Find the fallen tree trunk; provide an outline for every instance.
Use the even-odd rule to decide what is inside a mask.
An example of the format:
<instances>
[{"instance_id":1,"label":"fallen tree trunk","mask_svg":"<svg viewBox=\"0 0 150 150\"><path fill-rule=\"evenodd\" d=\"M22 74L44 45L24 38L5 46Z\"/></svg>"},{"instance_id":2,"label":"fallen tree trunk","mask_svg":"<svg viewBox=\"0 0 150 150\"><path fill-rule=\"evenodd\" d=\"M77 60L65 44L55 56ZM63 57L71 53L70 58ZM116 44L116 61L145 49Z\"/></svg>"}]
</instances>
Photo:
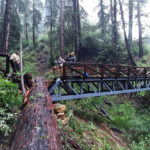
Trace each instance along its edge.
<instances>
[{"instance_id":1,"label":"fallen tree trunk","mask_svg":"<svg viewBox=\"0 0 150 150\"><path fill-rule=\"evenodd\" d=\"M35 81L35 85L32 90L29 96L29 100L27 105L23 110L22 115L21 113L20 119L16 132L12 141L11 150L62 150L62 146L60 138L58 134L57 123L56 125L56 120L52 106L52 102L50 96L46 87L45 81L43 78L37 77Z\"/></svg>"}]
</instances>

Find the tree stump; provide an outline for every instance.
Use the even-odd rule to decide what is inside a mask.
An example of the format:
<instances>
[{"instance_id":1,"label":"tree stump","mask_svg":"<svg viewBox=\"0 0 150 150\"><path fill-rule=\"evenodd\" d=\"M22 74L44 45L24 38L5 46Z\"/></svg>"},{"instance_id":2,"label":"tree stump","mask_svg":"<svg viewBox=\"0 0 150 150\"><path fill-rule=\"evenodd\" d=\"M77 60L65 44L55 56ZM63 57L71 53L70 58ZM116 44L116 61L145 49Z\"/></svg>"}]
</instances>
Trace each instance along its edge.
<instances>
[{"instance_id":1,"label":"tree stump","mask_svg":"<svg viewBox=\"0 0 150 150\"><path fill-rule=\"evenodd\" d=\"M48 92L44 78L38 77L35 80L35 85L32 90L29 96L29 100L27 106L23 109L18 126L16 130L16 132L12 141L11 150L62 150L62 145L61 140L58 134L58 130L55 116L54 115L51 98Z\"/></svg>"}]
</instances>

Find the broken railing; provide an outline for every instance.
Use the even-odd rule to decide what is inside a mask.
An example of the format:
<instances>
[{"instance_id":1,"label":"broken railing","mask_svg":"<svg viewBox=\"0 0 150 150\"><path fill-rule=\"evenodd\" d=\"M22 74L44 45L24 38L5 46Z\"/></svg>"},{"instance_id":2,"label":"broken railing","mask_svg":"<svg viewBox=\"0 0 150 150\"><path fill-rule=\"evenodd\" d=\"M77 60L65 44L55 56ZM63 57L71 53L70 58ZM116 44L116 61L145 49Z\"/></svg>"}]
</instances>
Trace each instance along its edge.
<instances>
[{"instance_id":1,"label":"broken railing","mask_svg":"<svg viewBox=\"0 0 150 150\"><path fill-rule=\"evenodd\" d=\"M91 78L95 77L106 78L122 78L120 77L130 78L134 77L136 78L141 77L143 78L150 77L150 68L146 67L127 66L117 65L95 64L85 63L64 63L63 68L63 72L62 77L65 78L75 78L73 77L80 78Z\"/></svg>"}]
</instances>

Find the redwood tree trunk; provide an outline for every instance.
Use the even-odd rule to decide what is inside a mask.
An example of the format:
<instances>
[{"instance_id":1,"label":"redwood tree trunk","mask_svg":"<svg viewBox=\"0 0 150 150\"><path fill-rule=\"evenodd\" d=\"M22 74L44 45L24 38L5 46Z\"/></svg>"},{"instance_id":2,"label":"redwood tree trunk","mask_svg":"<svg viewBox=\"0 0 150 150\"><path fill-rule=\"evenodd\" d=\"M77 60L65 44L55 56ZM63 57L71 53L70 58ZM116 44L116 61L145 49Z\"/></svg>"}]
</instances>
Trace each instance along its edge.
<instances>
[{"instance_id":1,"label":"redwood tree trunk","mask_svg":"<svg viewBox=\"0 0 150 150\"><path fill-rule=\"evenodd\" d=\"M114 14L113 25L113 48L115 52L115 62L117 65L118 61L118 55L117 48L118 40L117 27L117 2L118 1L114 0L114 9L113 16Z\"/></svg>"},{"instance_id":2,"label":"redwood tree trunk","mask_svg":"<svg viewBox=\"0 0 150 150\"><path fill-rule=\"evenodd\" d=\"M4 4L4 0L1 0L1 14L4 14L4 6L5 8Z\"/></svg>"},{"instance_id":3,"label":"redwood tree trunk","mask_svg":"<svg viewBox=\"0 0 150 150\"><path fill-rule=\"evenodd\" d=\"M104 17L104 13L103 0L101 0L100 3L100 9L101 7L100 14L100 19L99 23L100 21L100 26L102 31L101 32L101 38L104 39L105 32L105 28Z\"/></svg>"},{"instance_id":4,"label":"redwood tree trunk","mask_svg":"<svg viewBox=\"0 0 150 150\"><path fill-rule=\"evenodd\" d=\"M60 18L60 50L62 58L64 58L64 13L65 1L63 0L61 0L61 5Z\"/></svg>"},{"instance_id":5,"label":"redwood tree trunk","mask_svg":"<svg viewBox=\"0 0 150 150\"><path fill-rule=\"evenodd\" d=\"M51 0L51 8L50 12L51 10L51 15L50 28L50 35L51 39L50 44L50 50L51 48L50 53L50 61L52 66L53 62L53 32L52 34L53 30L53 1Z\"/></svg>"},{"instance_id":6,"label":"redwood tree trunk","mask_svg":"<svg viewBox=\"0 0 150 150\"><path fill-rule=\"evenodd\" d=\"M35 12L35 7L34 0L33 1L33 23L32 28L33 32L32 30L33 34L33 38L32 36L33 40L33 45L35 48L35 14L34 10Z\"/></svg>"},{"instance_id":7,"label":"redwood tree trunk","mask_svg":"<svg viewBox=\"0 0 150 150\"><path fill-rule=\"evenodd\" d=\"M10 14L12 2L12 0L6 0L6 4L4 18L3 30L2 41L2 52L7 54L8 52L9 37L10 25Z\"/></svg>"},{"instance_id":8,"label":"redwood tree trunk","mask_svg":"<svg viewBox=\"0 0 150 150\"><path fill-rule=\"evenodd\" d=\"M133 0L129 0L129 33L128 37L130 45L131 47L132 39L132 35L133 21Z\"/></svg>"},{"instance_id":9,"label":"redwood tree trunk","mask_svg":"<svg viewBox=\"0 0 150 150\"><path fill-rule=\"evenodd\" d=\"M125 23L123 10L121 0L119 0L120 9L121 13L121 17L123 26L124 36L126 46L128 53L128 55L132 65L135 66L136 66L136 63L135 63L130 50L130 46L128 40L126 32L126 28Z\"/></svg>"},{"instance_id":10,"label":"redwood tree trunk","mask_svg":"<svg viewBox=\"0 0 150 150\"><path fill-rule=\"evenodd\" d=\"M73 10L74 8L73 12L74 10L73 16L74 30L74 42L75 52L77 56L77 40L78 34L77 36L78 31L77 22L77 0L72 0L73 2Z\"/></svg>"},{"instance_id":11,"label":"redwood tree trunk","mask_svg":"<svg viewBox=\"0 0 150 150\"><path fill-rule=\"evenodd\" d=\"M110 7L111 19L111 23L113 26L113 0L110 0Z\"/></svg>"},{"instance_id":12,"label":"redwood tree trunk","mask_svg":"<svg viewBox=\"0 0 150 150\"><path fill-rule=\"evenodd\" d=\"M28 45L28 29L27 16L25 14L25 29L26 41Z\"/></svg>"},{"instance_id":13,"label":"redwood tree trunk","mask_svg":"<svg viewBox=\"0 0 150 150\"><path fill-rule=\"evenodd\" d=\"M79 0L77 0L77 18L78 32L79 46L78 50L80 50L82 46L82 40L81 31L81 27L80 14L80 9ZM78 53L76 54L78 55ZM79 56L77 56L77 57L78 57Z\"/></svg>"},{"instance_id":14,"label":"redwood tree trunk","mask_svg":"<svg viewBox=\"0 0 150 150\"><path fill-rule=\"evenodd\" d=\"M141 0L137 0L137 5L138 15L137 13L138 18L138 22L139 34L139 57L142 58L143 56L143 45L142 34L142 30L141 17L141 7L140 9L141 5Z\"/></svg>"},{"instance_id":15,"label":"redwood tree trunk","mask_svg":"<svg viewBox=\"0 0 150 150\"><path fill-rule=\"evenodd\" d=\"M62 150L62 146L60 138L58 135L58 131L56 122L56 118L55 118L51 99L46 86L45 81L43 78L37 77L35 81L36 82L34 87L29 97L30 100L27 105L22 112L18 126L11 146L11 150L58 150Z\"/></svg>"}]
</instances>

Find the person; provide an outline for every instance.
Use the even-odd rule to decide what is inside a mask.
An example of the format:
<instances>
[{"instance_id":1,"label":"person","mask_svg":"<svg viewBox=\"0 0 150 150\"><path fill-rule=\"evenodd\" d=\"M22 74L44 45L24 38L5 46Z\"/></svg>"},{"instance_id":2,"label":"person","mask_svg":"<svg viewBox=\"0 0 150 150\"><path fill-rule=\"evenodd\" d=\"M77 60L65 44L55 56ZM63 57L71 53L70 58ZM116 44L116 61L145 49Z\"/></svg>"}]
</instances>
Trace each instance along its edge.
<instances>
[{"instance_id":1,"label":"person","mask_svg":"<svg viewBox=\"0 0 150 150\"><path fill-rule=\"evenodd\" d=\"M55 74L56 70L60 69L59 70L59 74L62 75L63 71L63 64L65 61L60 55L57 61L55 61L55 65L56 64L52 69L52 73Z\"/></svg>"},{"instance_id":2,"label":"person","mask_svg":"<svg viewBox=\"0 0 150 150\"><path fill-rule=\"evenodd\" d=\"M15 72L20 71L20 66L21 60L19 54L18 50L17 52L16 50L10 57L10 59L13 63L13 71Z\"/></svg>"},{"instance_id":3,"label":"person","mask_svg":"<svg viewBox=\"0 0 150 150\"><path fill-rule=\"evenodd\" d=\"M59 55L58 64L60 67L63 67L63 63L66 61L60 56Z\"/></svg>"},{"instance_id":4,"label":"person","mask_svg":"<svg viewBox=\"0 0 150 150\"><path fill-rule=\"evenodd\" d=\"M71 52L71 57L69 58L70 62L76 62L76 60L77 62L76 57L74 52Z\"/></svg>"}]
</instances>

